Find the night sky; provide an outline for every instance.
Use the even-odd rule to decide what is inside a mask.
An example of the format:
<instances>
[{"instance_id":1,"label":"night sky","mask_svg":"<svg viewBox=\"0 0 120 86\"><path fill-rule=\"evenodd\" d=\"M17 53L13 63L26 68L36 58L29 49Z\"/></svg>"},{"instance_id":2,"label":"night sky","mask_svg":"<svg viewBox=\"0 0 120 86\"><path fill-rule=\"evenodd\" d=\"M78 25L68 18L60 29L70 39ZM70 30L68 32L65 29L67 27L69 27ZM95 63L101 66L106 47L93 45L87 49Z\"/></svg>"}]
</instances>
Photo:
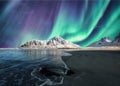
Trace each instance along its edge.
<instances>
[{"instance_id":1,"label":"night sky","mask_svg":"<svg viewBox=\"0 0 120 86\"><path fill-rule=\"evenodd\" d=\"M80 45L81 46L87 46L95 41L99 40L103 37L109 37L112 39L120 33L120 0L0 0L0 47L6 47L4 48L11 47L17 47L26 42L35 39L42 40L46 40L51 38L55 36L60 36L67 40L71 41Z\"/></svg>"}]
</instances>

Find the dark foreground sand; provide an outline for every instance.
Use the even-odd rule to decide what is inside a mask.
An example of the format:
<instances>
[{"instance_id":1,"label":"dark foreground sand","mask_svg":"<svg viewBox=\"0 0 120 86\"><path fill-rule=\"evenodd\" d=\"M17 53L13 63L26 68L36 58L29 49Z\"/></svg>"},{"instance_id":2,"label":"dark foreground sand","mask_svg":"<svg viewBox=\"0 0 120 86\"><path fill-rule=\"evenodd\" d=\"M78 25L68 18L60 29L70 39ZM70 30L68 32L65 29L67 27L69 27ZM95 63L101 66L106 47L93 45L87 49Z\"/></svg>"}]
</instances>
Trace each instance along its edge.
<instances>
[{"instance_id":1,"label":"dark foreground sand","mask_svg":"<svg viewBox=\"0 0 120 86\"><path fill-rule=\"evenodd\" d=\"M64 84L59 86L120 86L120 51L107 51L109 50L102 51L104 50L100 51L101 50L94 51L96 50L92 51L93 50L89 51L85 50L86 51L77 51L71 52L73 51L69 52L73 55L68 57L63 57L63 59L68 67L72 70L72 74L67 76L66 75L63 83Z\"/></svg>"}]
</instances>

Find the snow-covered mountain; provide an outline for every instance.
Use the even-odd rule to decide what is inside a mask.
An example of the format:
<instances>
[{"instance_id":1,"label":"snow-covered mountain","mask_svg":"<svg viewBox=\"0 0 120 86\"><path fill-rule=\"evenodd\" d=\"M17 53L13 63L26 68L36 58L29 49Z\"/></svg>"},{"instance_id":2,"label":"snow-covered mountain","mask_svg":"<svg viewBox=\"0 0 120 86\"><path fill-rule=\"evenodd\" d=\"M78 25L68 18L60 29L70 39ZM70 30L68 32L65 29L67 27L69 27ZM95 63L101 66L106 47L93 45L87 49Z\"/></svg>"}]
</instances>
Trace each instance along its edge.
<instances>
[{"instance_id":1,"label":"snow-covered mountain","mask_svg":"<svg viewBox=\"0 0 120 86\"><path fill-rule=\"evenodd\" d=\"M91 44L90 46L98 47L105 46L109 46L111 44L112 40L110 38L106 37L105 37L100 40Z\"/></svg>"},{"instance_id":2,"label":"snow-covered mountain","mask_svg":"<svg viewBox=\"0 0 120 86\"><path fill-rule=\"evenodd\" d=\"M19 47L23 48L60 48L69 49L76 48L80 48L80 46L72 43L72 42L65 40L62 38L58 36L59 37L55 37L49 40L32 40L28 42L27 42Z\"/></svg>"},{"instance_id":3,"label":"snow-covered mountain","mask_svg":"<svg viewBox=\"0 0 120 86\"><path fill-rule=\"evenodd\" d=\"M111 38L105 37L100 40L95 42L88 46L92 47L96 47L107 46L120 46L120 34L117 36L116 36L114 40L109 39Z\"/></svg>"}]
</instances>

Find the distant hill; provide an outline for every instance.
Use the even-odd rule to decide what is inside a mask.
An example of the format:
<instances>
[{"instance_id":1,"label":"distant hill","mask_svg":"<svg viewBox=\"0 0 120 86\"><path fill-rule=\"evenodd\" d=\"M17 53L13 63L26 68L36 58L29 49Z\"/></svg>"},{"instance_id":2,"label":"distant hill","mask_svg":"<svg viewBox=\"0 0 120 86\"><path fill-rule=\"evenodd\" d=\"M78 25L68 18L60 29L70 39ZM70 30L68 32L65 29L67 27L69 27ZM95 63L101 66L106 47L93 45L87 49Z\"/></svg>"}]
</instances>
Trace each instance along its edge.
<instances>
[{"instance_id":1,"label":"distant hill","mask_svg":"<svg viewBox=\"0 0 120 86\"><path fill-rule=\"evenodd\" d=\"M91 47L96 47L109 46L120 46L120 34L117 36L116 36L114 40L112 40L108 37L105 37L101 39L100 40L93 43L88 46Z\"/></svg>"}]
</instances>

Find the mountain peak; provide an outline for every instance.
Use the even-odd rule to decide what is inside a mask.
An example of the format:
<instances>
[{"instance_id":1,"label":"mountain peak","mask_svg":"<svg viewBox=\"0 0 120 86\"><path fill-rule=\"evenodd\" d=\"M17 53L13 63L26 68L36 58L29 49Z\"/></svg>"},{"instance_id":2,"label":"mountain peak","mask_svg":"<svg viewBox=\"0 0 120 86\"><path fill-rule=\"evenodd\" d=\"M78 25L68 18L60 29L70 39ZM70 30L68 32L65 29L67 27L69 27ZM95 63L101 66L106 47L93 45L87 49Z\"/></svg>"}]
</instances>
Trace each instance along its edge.
<instances>
[{"instance_id":1,"label":"mountain peak","mask_svg":"<svg viewBox=\"0 0 120 86\"><path fill-rule=\"evenodd\" d=\"M56 36L52 38L59 38L62 39L60 38L64 39L63 38L59 36Z\"/></svg>"},{"instance_id":2,"label":"mountain peak","mask_svg":"<svg viewBox=\"0 0 120 86\"><path fill-rule=\"evenodd\" d=\"M53 40L66 40L64 39L63 38L59 36L56 36L51 39Z\"/></svg>"},{"instance_id":3,"label":"mountain peak","mask_svg":"<svg viewBox=\"0 0 120 86\"><path fill-rule=\"evenodd\" d=\"M103 42L112 42L112 41L109 37L105 37L100 40Z\"/></svg>"},{"instance_id":4,"label":"mountain peak","mask_svg":"<svg viewBox=\"0 0 120 86\"><path fill-rule=\"evenodd\" d=\"M66 40L59 36L55 36L57 37L54 37L49 40L34 40L24 43L26 44L21 45L21 48L70 48L68 49L72 48L70 49L75 48L80 48L80 46L72 43L72 42Z\"/></svg>"},{"instance_id":5,"label":"mountain peak","mask_svg":"<svg viewBox=\"0 0 120 86\"><path fill-rule=\"evenodd\" d=\"M120 34L119 34L114 38L116 39L112 40L108 37L105 37L100 40L95 42L88 46L96 47L107 46L120 46Z\"/></svg>"}]
</instances>

